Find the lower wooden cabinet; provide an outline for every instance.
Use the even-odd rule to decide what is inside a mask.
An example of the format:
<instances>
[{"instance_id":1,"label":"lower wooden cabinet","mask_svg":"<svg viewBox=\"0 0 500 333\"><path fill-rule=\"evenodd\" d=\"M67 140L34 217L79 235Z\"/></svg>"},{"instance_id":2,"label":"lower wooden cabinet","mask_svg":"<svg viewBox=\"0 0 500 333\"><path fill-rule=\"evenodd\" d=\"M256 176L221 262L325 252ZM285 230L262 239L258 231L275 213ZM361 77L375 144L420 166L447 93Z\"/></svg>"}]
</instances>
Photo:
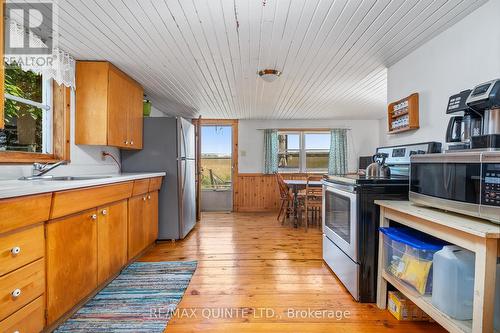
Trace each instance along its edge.
<instances>
[{"instance_id":1,"label":"lower wooden cabinet","mask_svg":"<svg viewBox=\"0 0 500 333\"><path fill-rule=\"evenodd\" d=\"M46 226L46 237L47 283L47 322L50 324L63 315L97 287L97 209L92 209L72 216L49 222Z\"/></svg>"},{"instance_id":2,"label":"lower wooden cabinet","mask_svg":"<svg viewBox=\"0 0 500 333\"><path fill-rule=\"evenodd\" d=\"M38 297L44 294L45 290L45 262L42 258L10 273L0 277L0 319L1 321Z\"/></svg>"},{"instance_id":3,"label":"lower wooden cabinet","mask_svg":"<svg viewBox=\"0 0 500 333\"><path fill-rule=\"evenodd\" d=\"M156 192L152 192L148 195L147 214L145 224L148 231L147 234L147 245L151 244L157 240L158 236L158 191L154 191Z\"/></svg>"},{"instance_id":4,"label":"lower wooden cabinet","mask_svg":"<svg viewBox=\"0 0 500 333\"><path fill-rule=\"evenodd\" d=\"M0 332L9 332L32 333L38 333L42 331L45 321L44 314L45 316L45 304L44 297L40 296L7 318L0 321Z\"/></svg>"},{"instance_id":5,"label":"lower wooden cabinet","mask_svg":"<svg viewBox=\"0 0 500 333\"><path fill-rule=\"evenodd\" d=\"M19 268L27 264L43 257L45 252L44 227L42 224L28 229L24 229L18 232L8 234L4 236L0 236L0 276Z\"/></svg>"},{"instance_id":6,"label":"lower wooden cabinet","mask_svg":"<svg viewBox=\"0 0 500 333\"><path fill-rule=\"evenodd\" d=\"M98 218L98 233L97 237L98 241L98 284L101 284L120 271L127 261L127 199L120 202L98 208L97 212Z\"/></svg>"},{"instance_id":7,"label":"lower wooden cabinet","mask_svg":"<svg viewBox=\"0 0 500 333\"><path fill-rule=\"evenodd\" d=\"M133 197L129 199L128 214L128 258L131 259L137 255L149 245L153 243L157 238L158 232L158 191L148 193Z\"/></svg>"},{"instance_id":8,"label":"lower wooden cabinet","mask_svg":"<svg viewBox=\"0 0 500 333\"><path fill-rule=\"evenodd\" d=\"M145 243L145 230L143 226L144 215L145 209L145 204L147 199L146 194L130 198L128 204L128 258L131 259L141 252L144 247Z\"/></svg>"},{"instance_id":9,"label":"lower wooden cabinet","mask_svg":"<svg viewBox=\"0 0 500 333\"><path fill-rule=\"evenodd\" d=\"M61 318L119 272L130 261L158 238L158 190L161 185L161 177L155 177L153 182L148 179L26 197L0 200L0 216L5 220L0 222L0 332L37 332L53 329Z\"/></svg>"}]
</instances>

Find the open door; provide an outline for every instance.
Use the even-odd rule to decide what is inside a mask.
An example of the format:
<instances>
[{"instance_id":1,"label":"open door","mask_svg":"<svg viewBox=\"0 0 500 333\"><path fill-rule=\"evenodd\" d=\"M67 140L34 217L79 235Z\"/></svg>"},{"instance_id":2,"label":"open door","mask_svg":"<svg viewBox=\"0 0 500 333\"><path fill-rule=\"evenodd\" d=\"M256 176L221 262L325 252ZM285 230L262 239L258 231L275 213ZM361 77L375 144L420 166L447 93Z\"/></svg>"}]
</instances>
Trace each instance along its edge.
<instances>
[{"instance_id":1,"label":"open door","mask_svg":"<svg viewBox=\"0 0 500 333\"><path fill-rule=\"evenodd\" d=\"M195 180L196 184L196 221L201 221L201 179L202 175L201 164L201 116L197 119L193 120L193 124L195 125L195 145L196 175Z\"/></svg>"}]
</instances>

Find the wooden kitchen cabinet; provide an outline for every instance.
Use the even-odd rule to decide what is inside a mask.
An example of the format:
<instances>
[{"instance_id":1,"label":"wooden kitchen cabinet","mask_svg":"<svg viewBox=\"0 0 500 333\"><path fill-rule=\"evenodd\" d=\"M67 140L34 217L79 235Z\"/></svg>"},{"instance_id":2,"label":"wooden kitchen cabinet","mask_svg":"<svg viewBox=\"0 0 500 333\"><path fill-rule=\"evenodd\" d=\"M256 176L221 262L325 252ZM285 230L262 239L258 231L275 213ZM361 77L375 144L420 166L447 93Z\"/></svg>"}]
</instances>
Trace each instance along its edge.
<instances>
[{"instance_id":1,"label":"wooden kitchen cabinet","mask_svg":"<svg viewBox=\"0 0 500 333\"><path fill-rule=\"evenodd\" d=\"M143 115L143 88L136 82L109 62L89 61L78 61L76 68L76 93L75 140L76 144L117 146L126 149L142 149Z\"/></svg>"},{"instance_id":2,"label":"wooden kitchen cabinet","mask_svg":"<svg viewBox=\"0 0 500 333\"><path fill-rule=\"evenodd\" d=\"M158 231L158 191L148 193L133 197L129 199L128 214L128 258L132 259L157 239Z\"/></svg>"},{"instance_id":3,"label":"wooden kitchen cabinet","mask_svg":"<svg viewBox=\"0 0 500 333\"><path fill-rule=\"evenodd\" d=\"M128 206L128 259L131 259L137 255L145 248L146 244L146 231L144 227L144 215L146 210L146 206L147 194L136 196L129 199Z\"/></svg>"},{"instance_id":4,"label":"wooden kitchen cabinet","mask_svg":"<svg viewBox=\"0 0 500 333\"><path fill-rule=\"evenodd\" d=\"M154 191L156 192L151 192L148 196L148 200L146 210L147 210L146 217L146 221L145 223L147 227L148 232L147 233L147 245L151 244L157 240L158 236L158 191Z\"/></svg>"},{"instance_id":5,"label":"wooden kitchen cabinet","mask_svg":"<svg viewBox=\"0 0 500 333\"><path fill-rule=\"evenodd\" d=\"M120 271L127 261L127 199L120 202L98 208L97 211L98 218L97 237L98 269L98 283L99 285L105 282L114 275Z\"/></svg>"},{"instance_id":6,"label":"wooden kitchen cabinet","mask_svg":"<svg viewBox=\"0 0 500 333\"><path fill-rule=\"evenodd\" d=\"M81 300L95 289L98 285L97 280L98 255L97 250L97 209L91 209L74 215L49 222L46 226L47 293L47 320L49 324L57 319L73 307Z\"/></svg>"}]
</instances>

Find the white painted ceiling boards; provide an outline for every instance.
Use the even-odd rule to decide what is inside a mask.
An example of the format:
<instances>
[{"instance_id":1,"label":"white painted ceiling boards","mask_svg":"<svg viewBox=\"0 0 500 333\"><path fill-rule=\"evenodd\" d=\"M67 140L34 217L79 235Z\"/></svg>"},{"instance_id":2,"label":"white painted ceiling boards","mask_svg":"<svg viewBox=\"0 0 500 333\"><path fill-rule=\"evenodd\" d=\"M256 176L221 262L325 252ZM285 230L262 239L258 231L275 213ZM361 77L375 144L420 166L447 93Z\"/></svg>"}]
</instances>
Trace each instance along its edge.
<instances>
[{"instance_id":1,"label":"white painted ceiling boards","mask_svg":"<svg viewBox=\"0 0 500 333\"><path fill-rule=\"evenodd\" d=\"M59 0L59 46L78 59L109 60L142 84L148 97L158 109L170 114L189 116L200 113L204 118L274 119L340 118L361 119L373 119L382 117L386 106L386 69L420 45L482 5L486 0ZM273 83L267 83L257 77L258 70L266 68L278 69L283 72L281 77Z\"/></svg>"}]
</instances>

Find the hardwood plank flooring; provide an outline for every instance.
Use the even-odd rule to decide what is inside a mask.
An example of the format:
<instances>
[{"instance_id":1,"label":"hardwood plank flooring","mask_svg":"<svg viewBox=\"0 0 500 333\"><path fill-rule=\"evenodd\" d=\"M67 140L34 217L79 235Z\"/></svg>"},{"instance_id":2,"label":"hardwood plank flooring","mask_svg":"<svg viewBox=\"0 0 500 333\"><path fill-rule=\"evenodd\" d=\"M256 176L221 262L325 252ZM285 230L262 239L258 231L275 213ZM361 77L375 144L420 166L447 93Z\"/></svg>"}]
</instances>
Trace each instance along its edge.
<instances>
[{"instance_id":1,"label":"hardwood plank flooring","mask_svg":"<svg viewBox=\"0 0 500 333\"><path fill-rule=\"evenodd\" d=\"M350 295L322 260L321 233L319 229L294 229L288 226L282 226L276 221L275 214L265 213L204 213L202 220L184 241L160 243L139 260L143 261L180 260L198 260L198 267L176 313L167 326L166 333L187 332L240 332L245 333L318 332L424 332L429 333L446 331L436 324L412 322L399 322L386 311L379 310L375 304L361 304L353 301Z\"/></svg>"}]
</instances>

